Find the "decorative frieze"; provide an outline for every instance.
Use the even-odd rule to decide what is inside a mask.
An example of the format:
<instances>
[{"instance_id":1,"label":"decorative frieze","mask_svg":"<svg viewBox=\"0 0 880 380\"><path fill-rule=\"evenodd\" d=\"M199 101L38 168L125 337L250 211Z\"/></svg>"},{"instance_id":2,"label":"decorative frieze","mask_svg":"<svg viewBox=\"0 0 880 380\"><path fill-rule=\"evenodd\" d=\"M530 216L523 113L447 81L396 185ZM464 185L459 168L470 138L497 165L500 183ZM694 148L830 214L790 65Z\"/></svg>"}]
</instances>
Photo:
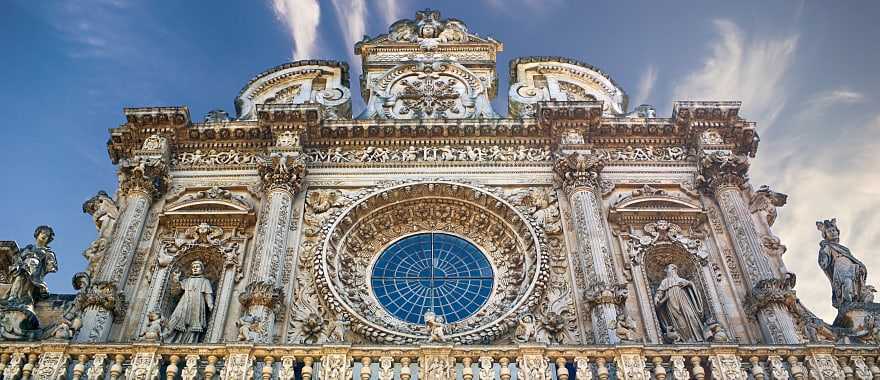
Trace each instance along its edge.
<instances>
[{"instance_id":1,"label":"decorative frieze","mask_svg":"<svg viewBox=\"0 0 880 380\"><path fill-rule=\"evenodd\" d=\"M305 150L305 161L310 164L325 163L334 164L359 163L431 162L541 162L551 160L553 156L549 148L537 148L522 146L508 146L504 147L496 145L488 146L411 146L402 148L369 146L359 150L344 150L340 148L334 148L325 150L319 149Z\"/></svg>"}]
</instances>

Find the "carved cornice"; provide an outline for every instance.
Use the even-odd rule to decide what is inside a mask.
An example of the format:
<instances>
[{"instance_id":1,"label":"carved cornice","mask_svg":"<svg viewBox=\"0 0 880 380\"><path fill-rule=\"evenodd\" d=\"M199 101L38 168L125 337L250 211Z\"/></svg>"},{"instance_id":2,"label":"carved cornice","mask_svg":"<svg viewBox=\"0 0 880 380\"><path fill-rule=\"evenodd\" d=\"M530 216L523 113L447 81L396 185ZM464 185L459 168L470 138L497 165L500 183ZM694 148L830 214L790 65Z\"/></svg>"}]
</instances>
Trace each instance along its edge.
<instances>
[{"instance_id":1,"label":"carved cornice","mask_svg":"<svg viewBox=\"0 0 880 380\"><path fill-rule=\"evenodd\" d=\"M282 289L269 282L263 281L254 281L247 285L244 291L238 297L243 309L247 309L253 306L262 306L277 311L283 308L282 300L284 298Z\"/></svg>"},{"instance_id":2,"label":"carved cornice","mask_svg":"<svg viewBox=\"0 0 880 380\"><path fill-rule=\"evenodd\" d=\"M561 180L563 185L568 192L573 192L581 188L592 189L598 189L600 185L599 180L599 175L605 164L604 160L595 155L579 153L575 152L561 158L556 161L553 170Z\"/></svg>"},{"instance_id":3,"label":"carved cornice","mask_svg":"<svg viewBox=\"0 0 880 380\"><path fill-rule=\"evenodd\" d=\"M191 122L188 107L183 106L179 107L158 107L124 108L124 112L127 122L121 126L110 130L110 139L107 143L109 156L114 164L123 159L132 157L134 151L142 148L145 140L152 136L157 134L169 136L174 136L185 129Z\"/></svg>"},{"instance_id":4,"label":"carved cornice","mask_svg":"<svg viewBox=\"0 0 880 380\"><path fill-rule=\"evenodd\" d=\"M698 184L704 192L712 193L722 188L727 187L741 188L748 180L748 170L750 164L746 158L724 151L715 151L704 155L700 160L700 174L697 179Z\"/></svg>"},{"instance_id":5,"label":"carved cornice","mask_svg":"<svg viewBox=\"0 0 880 380\"><path fill-rule=\"evenodd\" d=\"M301 158L298 154L280 153L272 153L268 158L263 158L258 165L258 172L265 188L270 191L275 190L284 190L293 193L299 192L302 186L303 177L305 174L305 167L302 162Z\"/></svg>"}]
</instances>

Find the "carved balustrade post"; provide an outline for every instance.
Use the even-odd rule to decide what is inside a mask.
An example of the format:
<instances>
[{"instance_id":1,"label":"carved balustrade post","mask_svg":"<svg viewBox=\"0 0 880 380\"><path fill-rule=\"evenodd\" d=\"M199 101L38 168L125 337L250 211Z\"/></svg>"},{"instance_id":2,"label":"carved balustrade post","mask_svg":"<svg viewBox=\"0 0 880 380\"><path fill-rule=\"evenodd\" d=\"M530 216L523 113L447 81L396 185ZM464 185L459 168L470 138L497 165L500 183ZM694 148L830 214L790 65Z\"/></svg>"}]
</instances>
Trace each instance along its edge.
<instances>
[{"instance_id":1,"label":"carved balustrade post","mask_svg":"<svg viewBox=\"0 0 880 380\"><path fill-rule=\"evenodd\" d=\"M617 375L619 379L626 380L649 380L651 377L646 365L646 358L638 349L631 352L622 352L614 358L617 370Z\"/></svg>"},{"instance_id":2,"label":"carved balustrade post","mask_svg":"<svg viewBox=\"0 0 880 380\"><path fill-rule=\"evenodd\" d=\"M270 343L274 334L275 314L281 305L283 297L280 286L284 259L287 249L294 197L301 189L303 176L305 171L298 148L275 147L267 159L261 162L258 169L266 194L267 207L257 231L255 255L251 270L251 281L240 298L244 310L259 321L262 326L258 334L257 343Z\"/></svg>"},{"instance_id":3,"label":"carved balustrade post","mask_svg":"<svg viewBox=\"0 0 880 380\"><path fill-rule=\"evenodd\" d=\"M122 159L118 168L120 197L125 199L125 204L118 219L110 247L107 251L101 267L94 280L92 288L99 287L103 292L90 291L89 304L84 308L83 325L74 340L80 342L103 342L108 340L111 325L114 318L118 319L125 310L125 293L132 290L123 288L129 273L132 258L136 255L136 250L153 201L164 193L168 183L169 146L165 138L155 135L144 141L142 149L135 151L132 158Z\"/></svg>"},{"instance_id":4,"label":"carved balustrade post","mask_svg":"<svg viewBox=\"0 0 880 380\"><path fill-rule=\"evenodd\" d=\"M584 269L585 281L589 286L585 299L590 306L595 343L604 344L614 344L620 341L611 323L617 319L617 309L625 300L625 288L618 284L612 267L613 263L608 231L607 221L603 213L599 185L599 174L604 166L604 161L593 155L578 153L573 153L558 160L553 168L561 180L563 187L571 205L573 222L578 249L578 256Z\"/></svg>"},{"instance_id":5,"label":"carved balustrade post","mask_svg":"<svg viewBox=\"0 0 880 380\"><path fill-rule=\"evenodd\" d=\"M742 263L751 291L750 311L757 316L766 343L775 344L795 344L800 342L796 332L795 319L786 307L785 302L794 296L793 291L785 286L784 281L776 276L762 247L762 243L747 204L743 198L742 187L748 180L747 174L749 163L745 158L721 151L704 154L701 160L701 174L699 179L704 191L712 194L720 207L723 218L733 241L736 252Z\"/></svg>"},{"instance_id":6,"label":"carved balustrade post","mask_svg":"<svg viewBox=\"0 0 880 380\"><path fill-rule=\"evenodd\" d=\"M550 362L549 359L540 347L523 347L521 350L521 356L517 358L517 378L524 380L551 380Z\"/></svg>"}]
</instances>

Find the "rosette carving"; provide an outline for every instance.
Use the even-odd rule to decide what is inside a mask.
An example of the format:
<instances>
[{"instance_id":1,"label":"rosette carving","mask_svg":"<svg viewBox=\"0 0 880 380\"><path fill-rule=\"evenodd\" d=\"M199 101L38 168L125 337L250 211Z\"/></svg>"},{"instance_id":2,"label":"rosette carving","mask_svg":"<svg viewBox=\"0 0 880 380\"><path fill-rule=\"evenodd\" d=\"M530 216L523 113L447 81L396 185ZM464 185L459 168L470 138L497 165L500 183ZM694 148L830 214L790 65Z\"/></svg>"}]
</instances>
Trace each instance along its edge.
<instances>
[{"instance_id":1,"label":"rosette carving","mask_svg":"<svg viewBox=\"0 0 880 380\"><path fill-rule=\"evenodd\" d=\"M467 238L485 254L493 267L493 272L498 280L488 300L476 313L457 322L444 325L448 341L467 344L488 341L515 327L520 316L531 311L541 301L549 276L549 258L544 232L533 218L520 212L506 200L489 191L466 184L444 181L400 183L357 194L345 208L334 212L321 232L323 246L314 259L315 277L318 289L329 309L337 316L351 321L351 330L376 343L411 344L429 339L423 325L410 323L395 318L382 307L372 292L368 275L375 259L387 246L403 237L422 232L443 232Z\"/></svg>"}]
</instances>

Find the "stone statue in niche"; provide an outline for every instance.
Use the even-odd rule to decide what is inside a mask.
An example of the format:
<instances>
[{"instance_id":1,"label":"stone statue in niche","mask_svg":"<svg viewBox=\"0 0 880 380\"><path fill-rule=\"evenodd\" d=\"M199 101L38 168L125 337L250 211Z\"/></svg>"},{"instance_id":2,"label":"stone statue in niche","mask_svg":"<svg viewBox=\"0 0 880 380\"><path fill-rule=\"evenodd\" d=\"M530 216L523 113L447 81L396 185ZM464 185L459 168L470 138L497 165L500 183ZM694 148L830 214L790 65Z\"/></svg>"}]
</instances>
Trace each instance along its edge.
<instances>
[{"instance_id":1,"label":"stone statue in niche","mask_svg":"<svg viewBox=\"0 0 880 380\"><path fill-rule=\"evenodd\" d=\"M196 260L190 264L191 276L179 281L183 293L168 321L168 343L200 343L207 329L208 317L214 306L213 291L210 280L204 276L204 265L202 261ZM179 279L179 272L174 275Z\"/></svg>"},{"instance_id":2,"label":"stone statue in niche","mask_svg":"<svg viewBox=\"0 0 880 380\"><path fill-rule=\"evenodd\" d=\"M661 327L666 334L667 340L670 340L670 327L684 342L699 342L704 341L705 326L703 322L703 305L695 285L689 280L679 277L676 264L669 264L666 268L666 276L661 282L655 293L655 304Z\"/></svg>"},{"instance_id":3,"label":"stone statue in niche","mask_svg":"<svg viewBox=\"0 0 880 380\"><path fill-rule=\"evenodd\" d=\"M434 343L438 343L446 341L446 338L443 325L444 321L443 317L436 315L433 311L429 311L424 314L425 324L429 337L427 342Z\"/></svg>"},{"instance_id":4,"label":"stone statue in niche","mask_svg":"<svg viewBox=\"0 0 880 380\"><path fill-rule=\"evenodd\" d=\"M832 290L832 305L839 309L845 304L853 302L870 302L874 295L866 286L867 267L859 260L854 257L848 248L839 243L839 231L835 219L816 222L816 226L822 234L823 239L820 243L820 248L818 258L819 265L831 282Z\"/></svg>"}]
</instances>

